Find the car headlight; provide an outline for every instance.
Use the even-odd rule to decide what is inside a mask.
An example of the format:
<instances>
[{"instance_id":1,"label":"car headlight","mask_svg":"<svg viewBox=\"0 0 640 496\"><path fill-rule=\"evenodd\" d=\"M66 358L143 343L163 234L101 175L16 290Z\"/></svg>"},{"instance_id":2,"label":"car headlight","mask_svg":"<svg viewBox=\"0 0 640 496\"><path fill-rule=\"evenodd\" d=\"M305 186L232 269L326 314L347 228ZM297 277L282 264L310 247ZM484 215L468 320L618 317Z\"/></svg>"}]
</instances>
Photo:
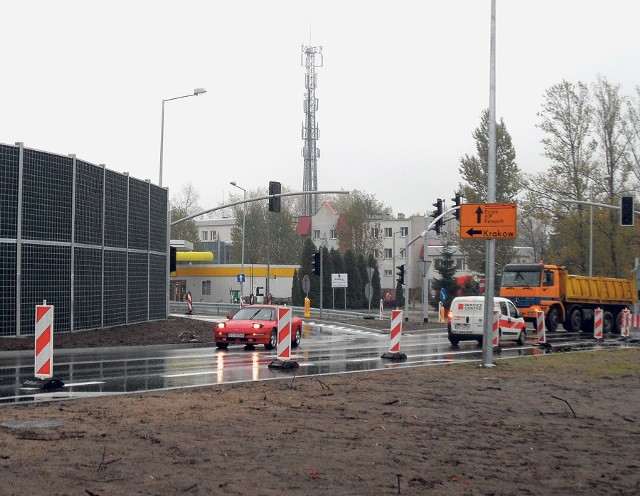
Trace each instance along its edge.
<instances>
[{"instance_id":1,"label":"car headlight","mask_svg":"<svg viewBox=\"0 0 640 496\"><path fill-rule=\"evenodd\" d=\"M259 329L263 327L263 325L259 323L253 323L252 327L255 329Z\"/></svg>"},{"instance_id":2,"label":"car headlight","mask_svg":"<svg viewBox=\"0 0 640 496\"><path fill-rule=\"evenodd\" d=\"M224 322L220 322L217 324L217 328L220 329L224 329L226 327L226 323Z\"/></svg>"}]
</instances>

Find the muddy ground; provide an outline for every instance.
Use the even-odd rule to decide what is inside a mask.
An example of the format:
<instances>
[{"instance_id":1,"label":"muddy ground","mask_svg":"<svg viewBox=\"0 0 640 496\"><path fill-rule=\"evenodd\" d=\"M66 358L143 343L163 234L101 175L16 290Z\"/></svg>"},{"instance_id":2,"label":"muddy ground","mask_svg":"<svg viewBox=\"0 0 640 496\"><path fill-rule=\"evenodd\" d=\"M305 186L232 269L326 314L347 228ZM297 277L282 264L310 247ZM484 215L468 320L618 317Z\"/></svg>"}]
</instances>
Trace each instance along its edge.
<instances>
[{"instance_id":1,"label":"muddy ground","mask_svg":"<svg viewBox=\"0 0 640 496\"><path fill-rule=\"evenodd\" d=\"M133 494L188 495L474 495L548 494L640 495L640 349L556 354L496 362L494 369L471 365L447 365L301 378L286 372L283 380L24 405L0 405L0 493L22 495L128 495ZM150 323L130 328L55 336L56 347L101 346L170 342L211 341L210 324L171 319L165 323ZM18 349L23 339L31 350L33 338L0 339L0 350Z\"/></svg>"}]
</instances>

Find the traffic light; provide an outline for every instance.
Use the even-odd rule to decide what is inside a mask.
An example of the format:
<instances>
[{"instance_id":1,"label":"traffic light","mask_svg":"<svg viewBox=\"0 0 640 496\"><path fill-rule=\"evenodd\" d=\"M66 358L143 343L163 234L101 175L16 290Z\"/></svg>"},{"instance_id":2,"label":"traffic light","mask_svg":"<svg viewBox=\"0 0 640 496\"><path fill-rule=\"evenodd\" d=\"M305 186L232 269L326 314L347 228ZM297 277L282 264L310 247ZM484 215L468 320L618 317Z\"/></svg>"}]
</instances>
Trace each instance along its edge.
<instances>
[{"instance_id":1,"label":"traffic light","mask_svg":"<svg viewBox=\"0 0 640 496\"><path fill-rule=\"evenodd\" d=\"M451 199L454 204L454 207L460 207L461 203L462 196L461 193L456 192L455 194L455 198ZM460 208L457 208L454 212L455 219L459 221L460 219Z\"/></svg>"},{"instance_id":2,"label":"traffic light","mask_svg":"<svg viewBox=\"0 0 640 496\"><path fill-rule=\"evenodd\" d=\"M403 265L397 266L398 271L397 274L397 282L402 285L404 285L404 278L405 264L401 264Z\"/></svg>"},{"instance_id":3,"label":"traffic light","mask_svg":"<svg viewBox=\"0 0 640 496\"><path fill-rule=\"evenodd\" d=\"M443 211L443 199L438 198L436 203L432 205L437 208L432 212L431 217L436 218L442 215ZM436 221L435 228L436 233L439 235L441 231L441 227L445 224L443 218L441 218Z\"/></svg>"},{"instance_id":4,"label":"traffic light","mask_svg":"<svg viewBox=\"0 0 640 496\"><path fill-rule=\"evenodd\" d=\"M319 276L320 274L320 252L315 252L314 254L313 252L312 263L312 273L315 275Z\"/></svg>"},{"instance_id":5,"label":"traffic light","mask_svg":"<svg viewBox=\"0 0 640 496\"><path fill-rule=\"evenodd\" d=\"M634 196L622 196L620 202L620 207L621 211L620 220L620 226L634 226Z\"/></svg>"},{"instance_id":6,"label":"traffic light","mask_svg":"<svg viewBox=\"0 0 640 496\"><path fill-rule=\"evenodd\" d=\"M176 255L177 251L176 247L170 247L170 272L175 272L176 270Z\"/></svg>"},{"instance_id":7,"label":"traffic light","mask_svg":"<svg viewBox=\"0 0 640 496\"><path fill-rule=\"evenodd\" d=\"M281 197L269 197L269 205L268 210L272 212L280 212L281 208ZM281 182L271 181L269 183L269 195L280 194L281 192Z\"/></svg>"}]
</instances>

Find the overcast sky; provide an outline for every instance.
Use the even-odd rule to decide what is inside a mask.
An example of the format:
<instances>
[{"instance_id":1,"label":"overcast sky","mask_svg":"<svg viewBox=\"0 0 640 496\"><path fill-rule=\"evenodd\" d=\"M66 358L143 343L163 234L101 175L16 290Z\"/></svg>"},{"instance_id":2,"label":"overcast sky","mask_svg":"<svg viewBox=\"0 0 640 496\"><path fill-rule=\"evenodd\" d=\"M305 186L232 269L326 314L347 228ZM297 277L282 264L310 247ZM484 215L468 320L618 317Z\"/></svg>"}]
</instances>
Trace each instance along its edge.
<instances>
[{"instance_id":1,"label":"overcast sky","mask_svg":"<svg viewBox=\"0 0 640 496\"><path fill-rule=\"evenodd\" d=\"M229 185L230 180L251 191L275 179L293 190L303 189L302 132L305 69L301 64L301 45L322 46L324 67L318 68L319 190L357 189L373 195L396 213L429 213L436 198L450 199L461 179L458 170L461 156L476 153L472 134L489 102L490 0L391 1L327 0L305 1L249 0L241 1L21 1L3 2L0 44L4 49L0 99L0 141L61 154L75 154L84 160L158 184L162 100L192 93L197 86L207 89L206 95L166 102L163 182L172 197L189 181L200 191L202 208L211 208L240 192ZM594 83L599 73L622 86L622 94L631 95L640 81L639 37L640 5L636 0L497 0L497 118L503 118L512 137L521 170L534 173L547 167L536 125L545 89L562 81Z\"/></svg>"}]
</instances>

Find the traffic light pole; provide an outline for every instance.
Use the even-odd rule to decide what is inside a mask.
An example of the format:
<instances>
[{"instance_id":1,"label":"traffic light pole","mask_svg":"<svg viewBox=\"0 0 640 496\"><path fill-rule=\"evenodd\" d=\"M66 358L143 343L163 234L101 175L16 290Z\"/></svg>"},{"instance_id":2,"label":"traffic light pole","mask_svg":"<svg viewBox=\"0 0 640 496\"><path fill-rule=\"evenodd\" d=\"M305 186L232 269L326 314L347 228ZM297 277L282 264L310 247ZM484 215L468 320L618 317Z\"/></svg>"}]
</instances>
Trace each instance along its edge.
<instances>
[{"instance_id":1,"label":"traffic light pole","mask_svg":"<svg viewBox=\"0 0 640 496\"><path fill-rule=\"evenodd\" d=\"M322 319L323 313L323 251L322 247L319 251L320 257L319 255L320 271L320 284L319 305L319 311L320 319Z\"/></svg>"},{"instance_id":2,"label":"traffic light pole","mask_svg":"<svg viewBox=\"0 0 640 496\"><path fill-rule=\"evenodd\" d=\"M444 216L459 209L459 205L445 211L433 219L428 225L426 229L410 241L408 241L408 236L404 239L406 240L405 251L405 284L404 290L405 300L405 308L404 306L405 321L408 321L408 299L407 297L410 292L408 288L410 288L410 284L412 280L410 258L408 248L419 239L424 238L425 240L425 247L424 254L426 263L427 251L427 247L426 238L428 231L432 229ZM423 309L423 318L425 322L428 322L428 316ZM428 267L425 263L425 273L424 277L428 278ZM428 302L428 298L423 301ZM428 287L428 281L427 282L427 289Z\"/></svg>"}]
</instances>

